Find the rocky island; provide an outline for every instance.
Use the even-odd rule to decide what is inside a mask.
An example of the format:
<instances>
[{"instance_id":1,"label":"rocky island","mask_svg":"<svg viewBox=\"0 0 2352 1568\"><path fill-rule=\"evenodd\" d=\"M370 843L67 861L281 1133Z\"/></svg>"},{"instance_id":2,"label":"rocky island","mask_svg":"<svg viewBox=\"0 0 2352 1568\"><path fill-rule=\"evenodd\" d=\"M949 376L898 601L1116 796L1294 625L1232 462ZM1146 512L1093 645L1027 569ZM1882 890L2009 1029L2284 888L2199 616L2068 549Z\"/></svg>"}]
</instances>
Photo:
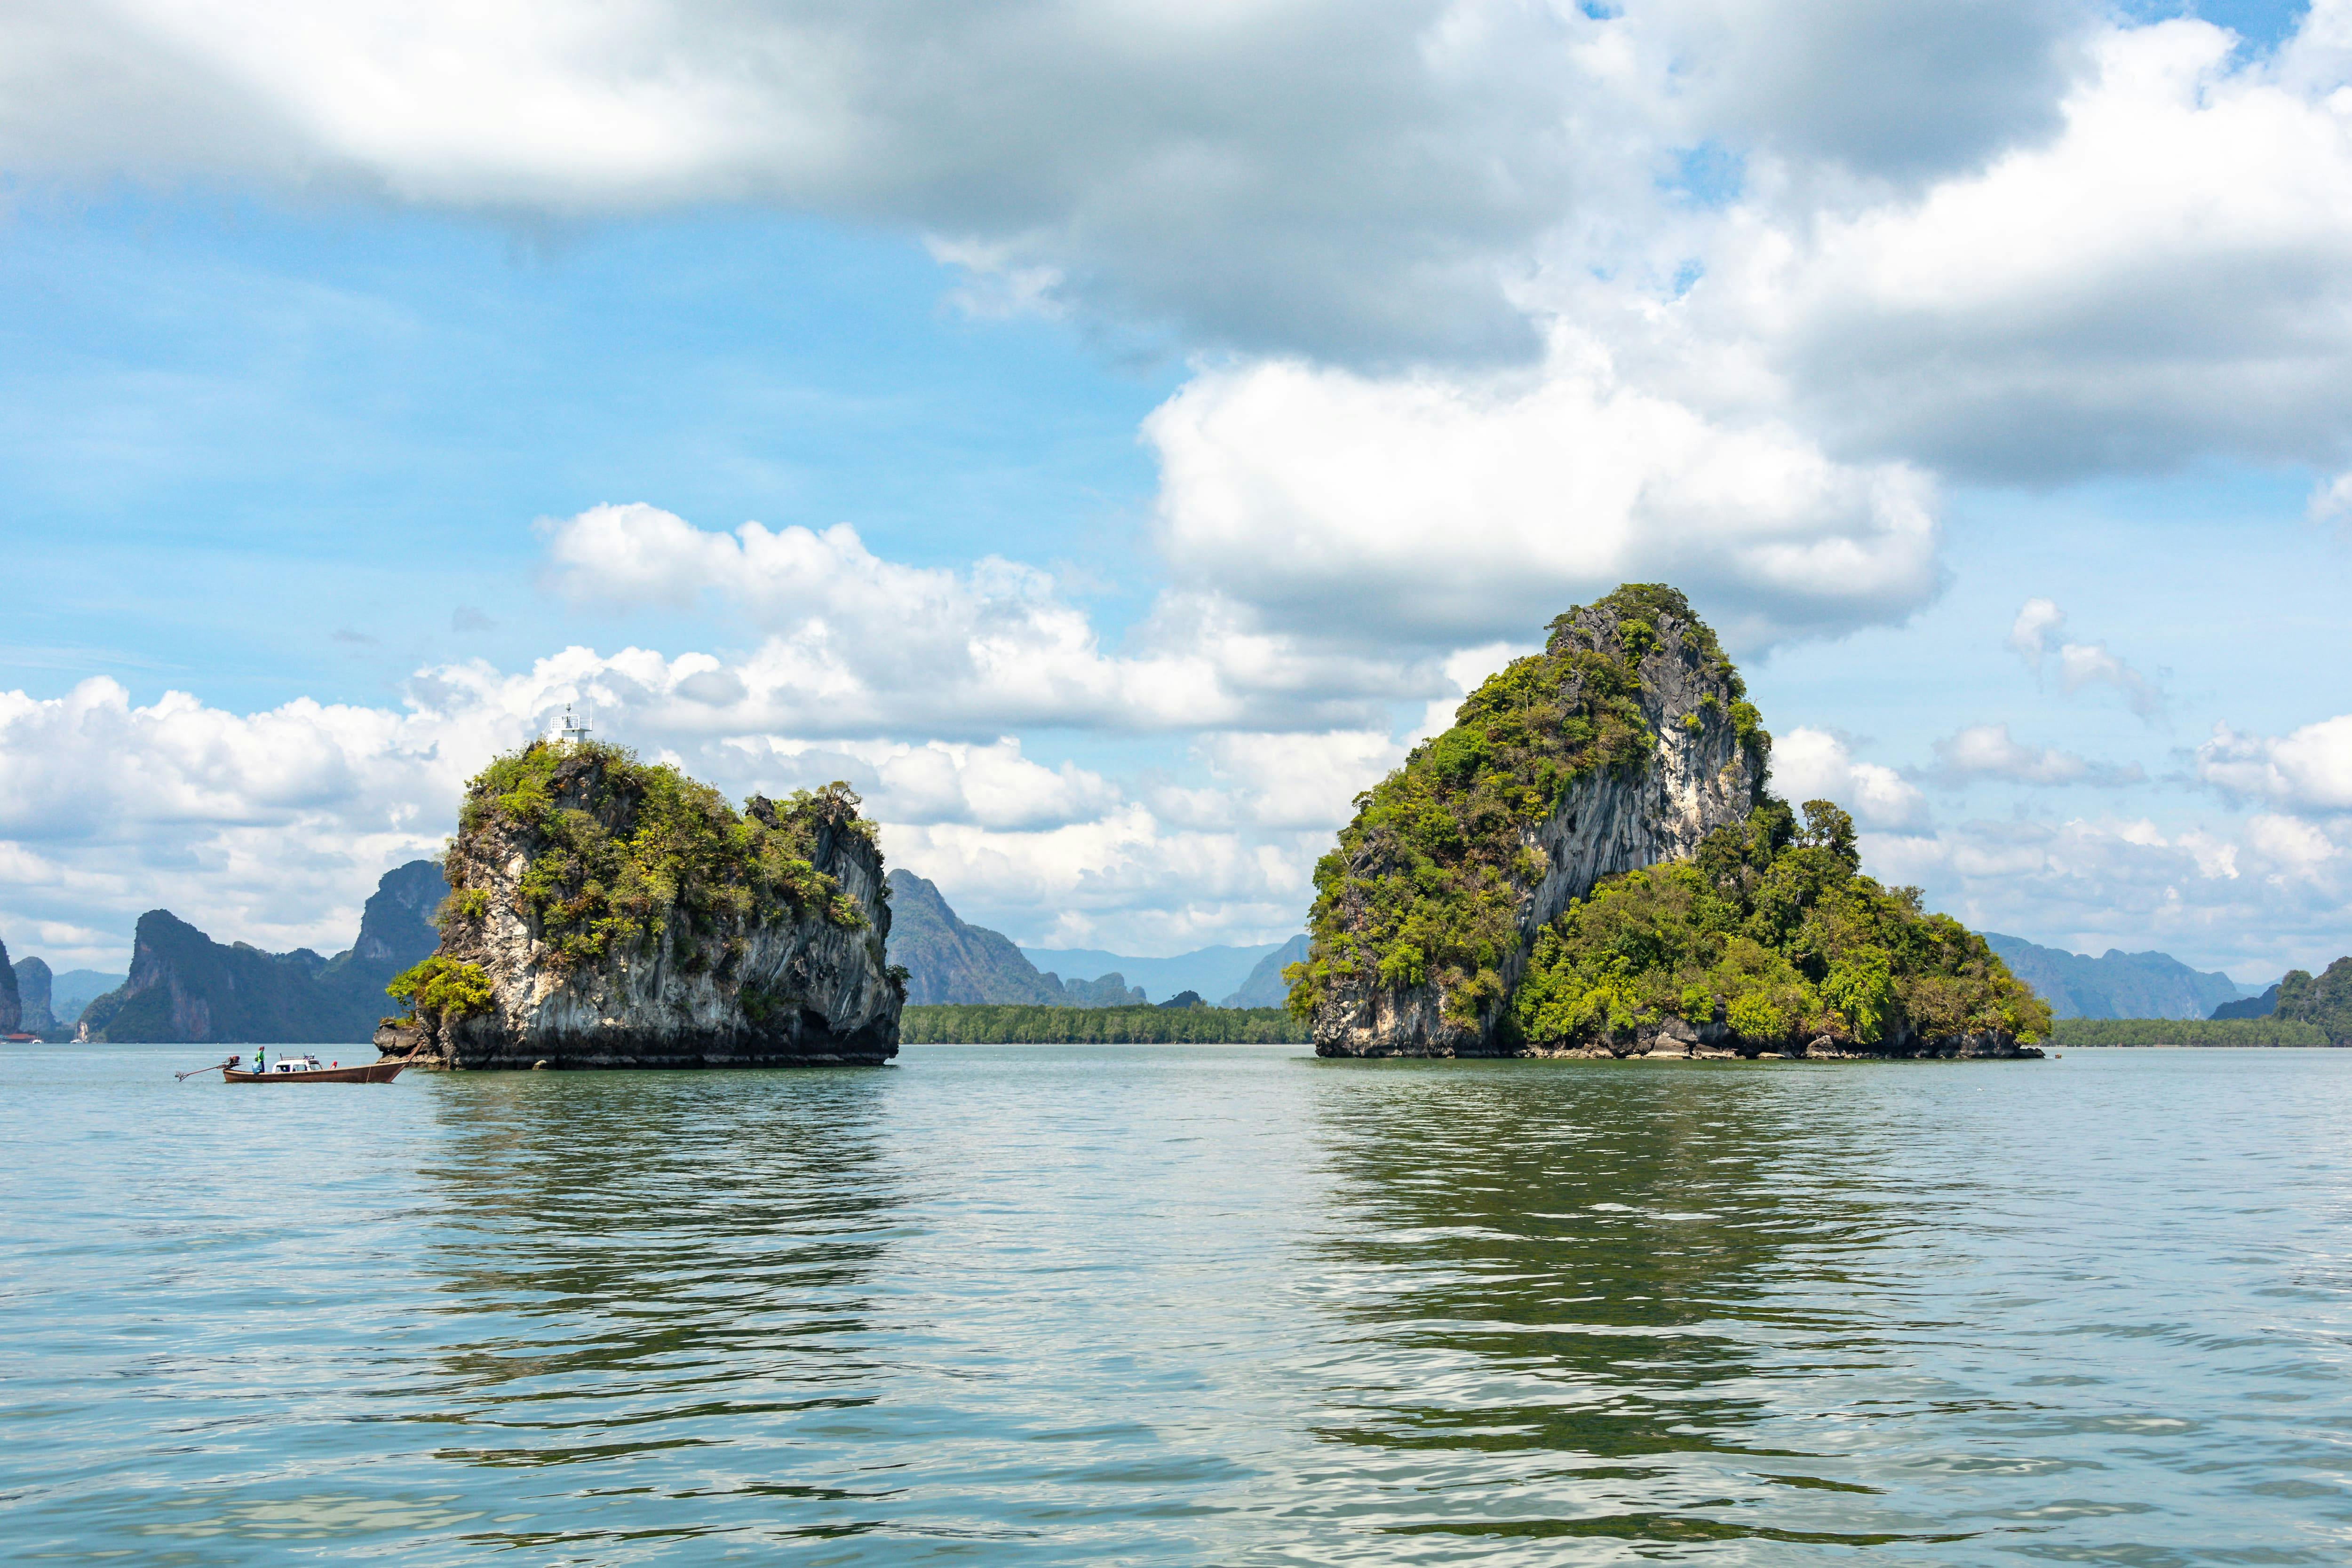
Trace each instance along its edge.
<instances>
[{"instance_id":1,"label":"rocky island","mask_svg":"<svg viewBox=\"0 0 2352 1568\"><path fill-rule=\"evenodd\" d=\"M897 1055L904 978L884 957L890 919L881 856L856 796L842 783L776 802L755 795L740 814L714 789L609 744L543 740L495 760L470 783L443 867L451 892L438 913L439 947L389 988L412 1013L378 1030L378 1048L422 1065L461 1069L879 1064Z\"/></svg>"},{"instance_id":2,"label":"rocky island","mask_svg":"<svg viewBox=\"0 0 2352 1568\"><path fill-rule=\"evenodd\" d=\"M1465 700L1454 724L1357 801L1357 815L1317 868L1308 957L1286 970L1290 1003L1324 1056L2033 1056L2050 1013L1973 932L1922 907L1918 889L1887 889L1861 873L1852 819L1829 801L1806 802L1801 819L1766 789L1771 740L1729 659L1679 591L1662 585L1630 585L1554 620L1543 652L1513 662Z\"/></svg>"}]
</instances>

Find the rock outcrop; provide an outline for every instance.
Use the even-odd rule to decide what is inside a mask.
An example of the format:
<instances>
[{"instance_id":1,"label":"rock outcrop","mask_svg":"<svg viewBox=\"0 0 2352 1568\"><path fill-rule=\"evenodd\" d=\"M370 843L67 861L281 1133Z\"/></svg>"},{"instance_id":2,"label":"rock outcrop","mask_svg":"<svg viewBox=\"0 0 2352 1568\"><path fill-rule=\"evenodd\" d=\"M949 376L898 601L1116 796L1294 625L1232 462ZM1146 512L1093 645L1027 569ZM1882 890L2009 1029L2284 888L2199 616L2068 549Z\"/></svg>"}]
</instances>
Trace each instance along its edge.
<instances>
[{"instance_id":1,"label":"rock outcrop","mask_svg":"<svg viewBox=\"0 0 2352 1568\"><path fill-rule=\"evenodd\" d=\"M47 964L37 956L28 956L16 962L13 967L20 1001L20 1028L37 1033L51 1031L58 1026L52 1010L53 976ZM5 946L0 946L0 962L5 962Z\"/></svg>"},{"instance_id":2,"label":"rock outcrop","mask_svg":"<svg viewBox=\"0 0 2352 1568\"><path fill-rule=\"evenodd\" d=\"M223 944L166 910L149 911L137 923L131 967L121 987L91 1001L80 1019L91 1040L329 1044L367 1041L384 1010L383 986L394 975L430 953L438 937L429 917L446 889L430 861L415 861L386 873L366 904L355 946L329 959L308 948L273 954L243 943Z\"/></svg>"},{"instance_id":3,"label":"rock outcrop","mask_svg":"<svg viewBox=\"0 0 2352 1568\"><path fill-rule=\"evenodd\" d=\"M1464 703L1454 729L1419 748L1406 768L1370 795L1338 853L1319 868L1313 1034L1321 1055L1517 1055L1507 1009L1538 931L1607 875L1695 852L1710 831L1743 821L1761 800L1769 743L1715 637L1671 589L1628 589L1558 619L1543 653L1516 662ZM1427 928L1444 911L1394 909L1398 880L1429 881L1433 864L1454 905L1475 905L1466 940L1428 942ZM1434 846L1413 841L1436 811L1452 820L1425 833ZM1419 965L1397 946L1420 940ZM1478 784L1506 776L1482 800ZM1426 789L1396 788L1420 773Z\"/></svg>"},{"instance_id":4,"label":"rock outcrop","mask_svg":"<svg viewBox=\"0 0 2352 1568\"><path fill-rule=\"evenodd\" d=\"M23 1009L19 988L19 977L7 957L5 943L0 943L0 1032L14 1032L23 1027Z\"/></svg>"},{"instance_id":5,"label":"rock outcrop","mask_svg":"<svg viewBox=\"0 0 2352 1568\"><path fill-rule=\"evenodd\" d=\"M497 761L471 784L444 868L451 888L436 955L403 979L415 993L415 1017L378 1030L378 1047L423 1065L459 1069L879 1064L897 1055L904 977L884 957L890 920L881 855L845 785L775 802L755 796L740 815L712 789L608 745L541 742Z\"/></svg>"},{"instance_id":6,"label":"rock outcrop","mask_svg":"<svg viewBox=\"0 0 2352 1568\"><path fill-rule=\"evenodd\" d=\"M2050 1012L1974 932L1923 908L1918 889L1888 889L1863 874L1853 818L1830 800L1805 801L1801 816L1764 791L1770 739L1715 637L1675 590L1632 584L1555 621L1545 652L1513 663L1465 701L1454 725L1364 796L1336 852L1318 864L1308 957L1290 969L1292 1011L1308 1017L1318 1054L1328 1056L2029 1057Z\"/></svg>"},{"instance_id":7,"label":"rock outcrop","mask_svg":"<svg viewBox=\"0 0 2352 1568\"><path fill-rule=\"evenodd\" d=\"M1037 970L1010 938L995 931L968 924L958 915L933 883L901 867L888 873L893 918L888 945L889 957L908 971L907 999L910 1005L971 1004L1068 1005L1062 982Z\"/></svg>"}]
</instances>

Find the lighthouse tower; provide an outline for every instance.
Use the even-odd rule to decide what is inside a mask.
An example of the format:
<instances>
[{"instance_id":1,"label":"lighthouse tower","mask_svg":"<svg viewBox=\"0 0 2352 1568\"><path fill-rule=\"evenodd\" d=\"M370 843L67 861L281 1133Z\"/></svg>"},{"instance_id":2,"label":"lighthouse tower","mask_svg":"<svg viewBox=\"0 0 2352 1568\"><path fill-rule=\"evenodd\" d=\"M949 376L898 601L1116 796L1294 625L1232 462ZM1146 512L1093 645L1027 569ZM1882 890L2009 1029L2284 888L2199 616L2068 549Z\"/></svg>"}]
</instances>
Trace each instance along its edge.
<instances>
[{"instance_id":1,"label":"lighthouse tower","mask_svg":"<svg viewBox=\"0 0 2352 1568\"><path fill-rule=\"evenodd\" d=\"M572 744L584 743L590 738L591 729L587 723L575 717L572 706L568 704L553 738L560 743Z\"/></svg>"}]
</instances>

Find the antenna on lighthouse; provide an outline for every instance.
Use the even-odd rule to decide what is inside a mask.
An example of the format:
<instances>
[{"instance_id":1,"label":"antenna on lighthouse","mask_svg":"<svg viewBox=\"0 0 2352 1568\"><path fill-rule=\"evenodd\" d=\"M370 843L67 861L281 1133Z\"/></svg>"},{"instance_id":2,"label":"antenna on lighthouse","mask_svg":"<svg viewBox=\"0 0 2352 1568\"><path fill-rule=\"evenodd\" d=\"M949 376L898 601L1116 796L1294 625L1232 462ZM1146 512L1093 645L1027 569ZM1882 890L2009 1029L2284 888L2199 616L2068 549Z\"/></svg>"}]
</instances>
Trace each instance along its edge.
<instances>
[{"instance_id":1,"label":"antenna on lighthouse","mask_svg":"<svg viewBox=\"0 0 2352 1568\"><path fill-rule=\"evenodd\" d=\"M575 717L572 705L568 702L557 735L558 741L570 744L583 744L590 738L591 729L588 724Z\"/></svg>"}]
</instances>

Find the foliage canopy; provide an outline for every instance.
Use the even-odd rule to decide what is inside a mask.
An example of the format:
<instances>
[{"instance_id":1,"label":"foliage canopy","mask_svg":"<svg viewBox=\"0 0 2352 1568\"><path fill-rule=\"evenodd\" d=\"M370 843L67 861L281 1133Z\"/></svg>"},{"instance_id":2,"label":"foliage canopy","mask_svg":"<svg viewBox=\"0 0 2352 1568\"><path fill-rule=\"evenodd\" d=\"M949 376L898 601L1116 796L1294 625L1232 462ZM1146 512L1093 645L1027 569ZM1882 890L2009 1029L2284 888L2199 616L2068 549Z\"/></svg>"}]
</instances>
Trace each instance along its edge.
<instances>
[{"instance_id":1,"label":"foliage canopy","mask_svg":"<svg viewBox=\"0 0 2352 1568\"><path fill-rule=\"evenodd\" d=\"M1861 873L1853 821L1830 801L1807 801L1801 828L1785 803L1769 800L1743 823L1711 832L1692 859L1650 866L1605 880L1539 933L1512 1015L1526 1040L1552 1048L1624 1039L1673 1015L1696 1026L1720 1019L1747 1042L1765 1047L1821 1038L1871 1048L1910 1032L1931 1037L1998 1030L2030 1043L2051 1030L2049 1006L2014 977L1981 938L1945 915L1923 913L1917 888L1887 889Z\"/></svg>"},{"instance_id":2,"label":"foliage canopy","mask_svg":"<svg viewBox=\"0 0 2352 1568\"><path fill-rule=\"evenodd\" d=\"M1305 1027L1278 1009L1170 1008L1151 1005L1101 1009L1002 1004L934 1004L906 1007L901 1015L901 1040L910 1043L1304 1043L1307 1038Z\"/></svg>"},{"instance_id":3,"label":"foliage canopy","mask_svg":"<svg viewBox=\"0 0 2352 1568\"><path fill-rule=\"evenodd\" d=\"M1709 696L1694 720L1730 726L1760 779L1770 742L1734 667L1680 591L1662 584L1633 584L1554 620L1544 652L1514 661L1467 696L1449 730L1412 750L1402 766L1355 800L1356 815L1316 868L1310 957L1285 971L1294 1014L1309 1019L1336 977L1371 975L1385 988L1443 984L1449 1016L1465 1023L1503 996L1502 967L1516 943L1518 900L1544 869L1521 835L1549 817L1575 782L1607 769L1646 767L1656 743L1642 708L1641 661L1662 645L1661 622L1672 622L1683 649L1728 692L1728 704Z\"/></svg>"},{"instance_id":4,"label":"foliage canopy","mask_svg":"<svg viewBox=\"0 0 2352 1568\"><path fill-rule=\"evenodd\" d=\"M2336 959L2317 977L2303 970L2292 970L2281 980L2275 1017L2280 1019L2316 1026L2334 1045L2352 1044L2352 956Z\"/></svg>"},{"instance_id":5,"label":"foliage canopy","mask_svg":"<svg viewBox=\"0 0 2352 1568\"><path fill-rule=\"evenodd\" d=\"M602 958L619 946L672 936L689 963L717 958L710 946L740 941L743 925L814 915L848 930L865 925L864 912L814 862L818 835L828 829L873 840L874 826L857 814L859 798L842 781L774 803L756 797L740 815L719 792L667 764L646 764L626 748L598 742L551 743L542 740L495 759L469 785L446 867L453 892L441 911L444 932L487 915L488 892L467 882L473 872L460 848L476 833L500 827L520 830L535 845L518 893L526 912L535 919L555 966L570 968Z\"/></svg>"},{"instance_id":6,"label":"foliage canopy","mask_svg":"<svg viewBox=\"0 0 2352 1568\"><path fill-rule=\"evenodd\" d=\"M408 1005L407 1022L421 1015L432 1019L454 1019L489 1010L493 1003L493 989L487 973L475 964L436 955L424 960L392 978L384 989L392 998Z\"/></svg>"},{"instance_id":7,"label":"foliage canopy","mask_svg":"<svg viewBox=\"0 0 2352 1568\"><path fill-rule=\"evenodd\" d=\"M2271 1018L2212 1019L2067 1019L2055 1021L2050 1039L2056 1047L2231 1047L2252 1048L2325 1047L2331 1043L2324 1030L2310 1023Z\"/></svg>"}]
</instances>

